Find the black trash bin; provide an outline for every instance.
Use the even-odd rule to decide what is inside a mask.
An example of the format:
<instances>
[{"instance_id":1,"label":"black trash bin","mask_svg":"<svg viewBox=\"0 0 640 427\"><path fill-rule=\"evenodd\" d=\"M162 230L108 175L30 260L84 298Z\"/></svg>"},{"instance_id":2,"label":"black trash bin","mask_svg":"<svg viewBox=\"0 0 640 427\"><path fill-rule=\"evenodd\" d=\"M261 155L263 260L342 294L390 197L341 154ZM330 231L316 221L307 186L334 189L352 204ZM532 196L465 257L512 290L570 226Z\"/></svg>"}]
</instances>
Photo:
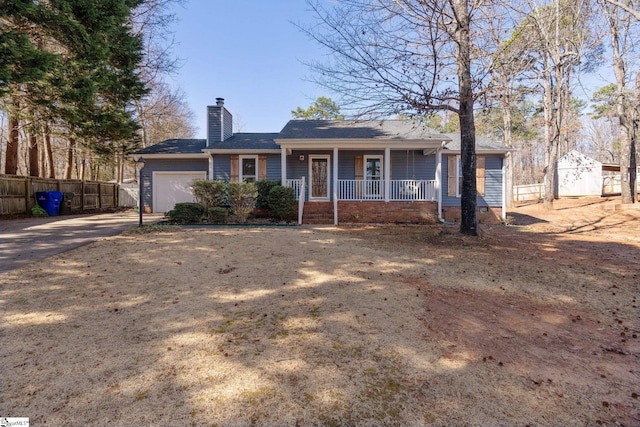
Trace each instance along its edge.
<instances>
[{"instance_id":1,"label":"black trash bin","mask_svg":"<svg viewBox=\"0 0 640 427\"><path fill-rule=\"evenodd\" d=\"M75 193L71 192L64 192L63 195L62 201L60 205L60 215L69 215L72 213L71 210L71 205L72 201L75 196Z\"/></svg>"},{"instance_id":2,"label":"black trash bin","mask_svg":"<svg viewBox=\"0 0 640 427\"><path fill-rule=\"evenodd\" d=\"M36 198L38 205L42 207L46 211L49 216L55 216L59 215L60 205L63 196L63 192L53 191L47 191L45 192L36 192Z\"/></svg>"}]
</instances>

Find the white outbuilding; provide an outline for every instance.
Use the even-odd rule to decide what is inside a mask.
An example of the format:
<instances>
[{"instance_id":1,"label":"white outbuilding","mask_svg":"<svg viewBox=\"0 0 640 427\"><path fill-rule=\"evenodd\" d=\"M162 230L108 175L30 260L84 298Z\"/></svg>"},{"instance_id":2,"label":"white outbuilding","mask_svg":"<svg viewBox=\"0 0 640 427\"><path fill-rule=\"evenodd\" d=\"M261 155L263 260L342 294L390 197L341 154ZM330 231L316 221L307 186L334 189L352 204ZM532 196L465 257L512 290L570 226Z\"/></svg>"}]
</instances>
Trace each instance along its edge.
<instances>
[{"instance_id":1,"label":"white outbuilding","mask_svg":"<svg viewBox=\"0 0 640 427\"><path fill-rule=\"evenodd\" d=\"M558 159L557 166L557 181L558 191L557 193L559 197L585 196L602 196L602 163L575 150L572 150Z\"/></svg>"}]
</instances>

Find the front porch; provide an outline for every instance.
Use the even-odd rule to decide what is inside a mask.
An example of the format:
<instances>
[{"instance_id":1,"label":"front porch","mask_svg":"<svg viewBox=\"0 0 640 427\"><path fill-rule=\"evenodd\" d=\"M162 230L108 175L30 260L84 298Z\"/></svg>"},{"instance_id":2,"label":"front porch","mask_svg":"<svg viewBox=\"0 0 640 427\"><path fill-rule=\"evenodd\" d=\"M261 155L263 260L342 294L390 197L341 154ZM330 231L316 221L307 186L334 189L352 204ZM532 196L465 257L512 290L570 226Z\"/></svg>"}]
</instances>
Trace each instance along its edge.
<instances>
[{"instance_id":1,"label":"front porch","mask_svg":"<svg viewBox=\"0 0 640 427\"><path fill-rule=\"evenodd\" d=\"M337 224L352 223L384 223L407 224L438 224L438 211L436 202L406 202L398 201L394 202L374 201L337 201ZM303 224L334 224L334 202L302 202L302 213L299 222Z\"/></svg>"},{"instance_id":2,"label":"front porch","mask_svg":"<svg viewBox=\"0 0 640 427\"><path fill-rule=\"evenodd\" d=\"M420 224L437 223L439 219L439 181L424 179L390 179L382 173L377 177L365 179L339 179L332 181L324 177L317 179L309 185L306 177L285 180L285 186L293 188L298 202L298 223L303 224L377 223L413 223ZM310 174L314 180L314 173L310 168Z\"/></svg>"}]
</instances>

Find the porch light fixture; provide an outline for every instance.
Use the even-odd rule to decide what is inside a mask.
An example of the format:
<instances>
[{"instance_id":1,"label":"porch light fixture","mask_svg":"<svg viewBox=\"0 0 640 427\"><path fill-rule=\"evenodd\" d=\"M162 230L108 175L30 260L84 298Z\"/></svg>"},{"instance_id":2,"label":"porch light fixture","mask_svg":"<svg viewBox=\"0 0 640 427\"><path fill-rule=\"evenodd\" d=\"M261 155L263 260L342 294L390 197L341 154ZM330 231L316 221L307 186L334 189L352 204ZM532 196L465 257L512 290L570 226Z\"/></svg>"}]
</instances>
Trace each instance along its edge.
<instances>
[{"instance_id":1,"label":"porch light fixture","mask_svg":"<svg viewBox=\"0 0 640 427\"><path fill-rule=\"evenodd\" d=\"M304 161L305 160L305 156L304 155L300 155L299 158L300 161Z\"/></svg>"},{"instance_id":2,"label":"porch light fixture","mask_svg":"<svg viewBox=\"0 0 640 427\"><path fill-rule=\"evenodd\" d=\"M141 155L136 161L135 166L136 164L136 169L138 173L139 187L138 201L139 219L139 226L142 226L143 222L143 190L142 171L145 165L145 161Z\"/></svg>"}]
</instances>

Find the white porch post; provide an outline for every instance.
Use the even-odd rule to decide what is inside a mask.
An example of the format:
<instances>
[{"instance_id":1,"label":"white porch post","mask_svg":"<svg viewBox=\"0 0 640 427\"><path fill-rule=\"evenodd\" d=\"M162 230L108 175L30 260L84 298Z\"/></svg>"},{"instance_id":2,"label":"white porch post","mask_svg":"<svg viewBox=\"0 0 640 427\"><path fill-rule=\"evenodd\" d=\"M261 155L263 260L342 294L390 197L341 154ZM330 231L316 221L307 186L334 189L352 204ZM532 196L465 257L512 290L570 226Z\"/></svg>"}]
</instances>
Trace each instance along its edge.
<instances>
[{"instance_id":1,"label":"white porch post","mask_svg":"<svg viewBox=\"0 0 640 427\"><path fill-rule=\"evenodd\" d=\"M390 147L386 147L384 154L384 196L385 202L390 202L390 184L391 170Z\"/></svg>"},{"instance_id":2,"label":"white porch post","mask_svg":"<svg viewBox=\"0 0 640 427\"><path fill-rule=\"evenodd\" d=\"M436 165L435 178L436 182L435 184L437 196L437 203L438 219L442 221L443 220L442 215L442 146L436 150Z\"/></svg>"},{"instance_id":3,"label":"white porch post","mask_svg":"<svg viewBox=\"0 0 640 427\"><path fill-rule=\"evenodd\" d=\"M501 218L503 222L506 222L506 200L507 196L506 191L507 193L506 172L506 156L511 155L508 152L502 159L502 196L501 200L502 208L502 213Z\"/></svg>"},{"instance_id":4,"label":"white porch post","mask_svg":"<svg viewBox=\"0 0 640 427\"><path fill-rule=\"evenodd\" d=\"M286 187L287 183L286 158L287 153L287 149L285 147L281 147L281 185Z\"/></svg>"},{"instance_id":5,"label":"white porch post","mask_svg":"<svg viewBox=\"0 0 640 427\"><path fill-rule=\"evenodd\" d=\"M338 225L338 148L334 146L333 151L333 182L332 186L333 192L334 218L334 225Z\"/></svg>"},{"instance_id":6,"label":"white porch post","mask_svg":"<svg viewBox=\"0 0 640 427\"><path fill-rule=\"evenodd\" d=\"M208 160L208 177L210 181L213 181L214 179L214 171L213 156L214 155L210 154Z\"/></svg>"}]
</instances>

